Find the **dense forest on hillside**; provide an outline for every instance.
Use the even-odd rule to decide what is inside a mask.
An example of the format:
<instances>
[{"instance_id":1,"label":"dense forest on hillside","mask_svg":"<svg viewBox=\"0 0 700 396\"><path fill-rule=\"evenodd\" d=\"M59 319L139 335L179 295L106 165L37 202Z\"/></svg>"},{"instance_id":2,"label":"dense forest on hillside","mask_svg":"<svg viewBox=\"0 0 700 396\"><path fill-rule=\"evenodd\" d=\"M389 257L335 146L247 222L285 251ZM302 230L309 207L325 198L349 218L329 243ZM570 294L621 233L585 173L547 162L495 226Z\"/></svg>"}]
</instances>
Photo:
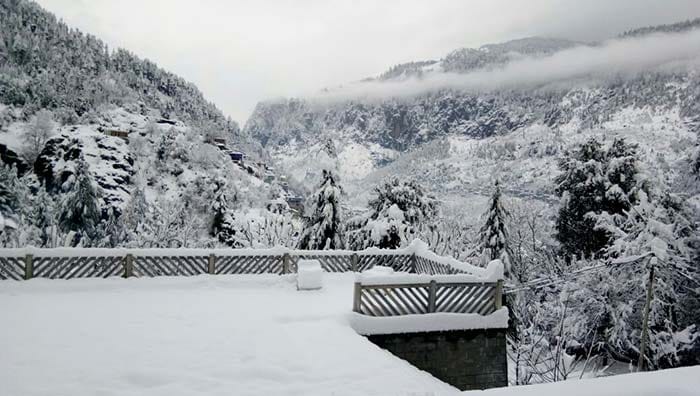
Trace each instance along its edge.
<instances>
[{"instance_id":1,"label":"dense forest on hillside","mask_svg":"<svg viewBox=\"0 0 700 396\"><path fill-rule=\"evenodd\" d=\"M61 123L74 123L103 104L123 105L129 103L140 102L146 107L159 110L164 118L176 118L208 128L214 128L227 133L237 133L238 125L205 99L197 87L174 74L161 69L153 62L139 58L124 49L111 49L98 38L69 27L33 2L25 0L1 0L0 6L0 103L23 108L27 117L40 109L50 109Z\"/></svg>"}]
</instances>

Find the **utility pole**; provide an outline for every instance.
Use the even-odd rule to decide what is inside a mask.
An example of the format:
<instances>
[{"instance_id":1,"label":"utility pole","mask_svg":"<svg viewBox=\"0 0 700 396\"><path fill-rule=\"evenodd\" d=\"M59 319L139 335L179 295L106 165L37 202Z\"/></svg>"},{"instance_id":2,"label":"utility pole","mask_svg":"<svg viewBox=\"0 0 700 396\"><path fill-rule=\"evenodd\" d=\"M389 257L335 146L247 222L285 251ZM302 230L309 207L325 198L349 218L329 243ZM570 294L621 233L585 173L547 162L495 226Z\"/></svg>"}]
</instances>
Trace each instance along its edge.
<instances>
[{"instance_id":1,"label":"utility pole","mask_svg":"<svg viewBox=\"0 0 700 396\"><path fill-rule=\"evenodd\" d=\"M639 371L644 371L645 359L645 352L648 340L648 329L649 325L648 323L649 319L650 307L653 296L653 287L655 267L657 263L657 257L652 257L649 261L650 266L645 306L644 311L643 325L639 358L637 367Z\"/></svg>"}]
</instances>

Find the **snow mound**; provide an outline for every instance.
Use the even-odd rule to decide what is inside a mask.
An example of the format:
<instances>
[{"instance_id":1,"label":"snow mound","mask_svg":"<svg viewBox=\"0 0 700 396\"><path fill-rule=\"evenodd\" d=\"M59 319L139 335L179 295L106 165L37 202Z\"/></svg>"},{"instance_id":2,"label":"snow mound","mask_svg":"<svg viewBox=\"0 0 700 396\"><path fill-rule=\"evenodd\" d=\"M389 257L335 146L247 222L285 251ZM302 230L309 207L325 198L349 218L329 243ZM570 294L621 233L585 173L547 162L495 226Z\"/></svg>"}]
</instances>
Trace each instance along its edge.
<instances>
[{"instance_id":1,"label":"snow mound","mask_svg":"<svg viewBox=\"0 0 700 396\"><path fill-rule=\"evenodd\" d=\"M312 290L321 289L323 285L323 271L321 264L318 260L299 260L298 264L297 279L297 286L298 290Z\"/></svg>"}]
</instances>

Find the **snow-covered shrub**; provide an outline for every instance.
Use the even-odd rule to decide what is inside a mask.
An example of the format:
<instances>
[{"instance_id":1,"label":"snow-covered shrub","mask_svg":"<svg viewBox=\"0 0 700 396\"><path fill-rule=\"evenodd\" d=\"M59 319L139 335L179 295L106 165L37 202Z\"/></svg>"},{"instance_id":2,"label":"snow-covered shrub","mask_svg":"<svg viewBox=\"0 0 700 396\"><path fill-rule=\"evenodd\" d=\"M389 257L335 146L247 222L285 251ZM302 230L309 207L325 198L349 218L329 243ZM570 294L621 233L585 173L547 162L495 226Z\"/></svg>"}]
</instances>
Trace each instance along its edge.
<instances>
[{"instance_id":1,"label":"snow-covered shrub","mask_svg":"<svg viewBox=\"0 0 700 396\"><path fill-rule=\"evenodd\" d=\"M417 237L419 225L432 223L438 212L438 201L414 181L400 181L396 179L390 179L375 189L376 197L369 202L370 212L365 218L353 222L357 228L351 229L348 234L349 244L353 249L360 249L373 246L392 249L404 246Z\"/></svg>"}]
</instances>

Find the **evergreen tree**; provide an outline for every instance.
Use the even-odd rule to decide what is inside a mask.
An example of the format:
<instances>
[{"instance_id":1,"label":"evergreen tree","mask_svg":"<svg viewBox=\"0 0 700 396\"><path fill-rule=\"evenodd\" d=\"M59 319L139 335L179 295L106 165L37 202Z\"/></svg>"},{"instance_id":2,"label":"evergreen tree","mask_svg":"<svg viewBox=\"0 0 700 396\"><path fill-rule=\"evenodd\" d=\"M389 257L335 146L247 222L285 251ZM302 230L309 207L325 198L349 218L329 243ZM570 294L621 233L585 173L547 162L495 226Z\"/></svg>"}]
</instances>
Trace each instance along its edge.
<instances>
[{"instance_id":1,"label":"evergreen tree","mask_svg":"<svg viewBox=\"0 0 700 396\"><path fill-rule=\"evenodd\" d=\"M66 232L72 231L78 233L80 238L87 237L88 240L96 236L96 230L101 218L101 212L99 206L99 196L98 191L92 183L92 179L85 161L82 156L78 158L75 172L72 176L72 182L69 189L66 193L62 203L62 211L59 217L59 223L62 229Z\"/></svg>"},{"instance_id":2,"label":"evergreen tree","mask_svg":"<svg viewBox=\"0 0 700 396\"><path fill-rule=\"evenodd\" d=\"M58 238L54 196L53 198L45 188L41 186L32 200L31 211L29 217L29 221L36 235L30 238L38 247L56 247Z\"/></svg>"},{"instance_id":3,"label":"evergreen tree","mask_svg":"<svg viewBox=\"0 0 700 396\"><path fill-rule=\"evenodd\" d=\"M353 229L349 234L349 243L353 249L360 249L375 246L380 248L395 249L408 243L417 236L418 228L422 225L430 224L438 213L438 202L433 196L425 192L419 184L413 181L400 181L394 178L375 188L376 197L369 201L370 213L366 218L358 220L352 219Z\"/></svg>"},{"instance_id":4,"label":"evergreen tree","mask_svg":"<svg viewBox=\"0 0 700 396\"><path fill-rule=\"evenodd\" d=\"M149 206L147 202L143 185L139 181L133 189L131 193L131 198L124 210L123 214L125 226L130 233L134 233L142 231L141 226L145 223L149 210Z\"/></svg>"},{"instance_id":5,"label":"evergreen tree","mask_svg":"<svg viewBox=\"0 0 700 396\"><path fill-rule=\"evenodd\" d=\"M211 229L211 236L218 236L222 232L226 218L229 212L228 201L228 197L226 189L226 184L224 180L217 180L216 183L214 200L211 206L214 213Z\"/></svg>"},{"instance_id":6,"label":"evergreen tree","mask_svg":"<svg viewBox=\"0 0 700 396\"><path fill-rule=\"evenodd\" d=\"M502 198L501 189L498 181L496 181L494 192L489 202L488 209L485 216L485 222L480 231L479 238L479 248L488 260L494 260L499 259L503 261L505 267L506 277L510 272L510 266L511 262L510 257L509 234L507 227L507 220L510 215L503 205Z\"/></svg>"},{"instance_id":7,"label":"evergreen tree","mask_svg":"<svg viewBox=\"0 0 700 396\"><path fill-rule=\"evenodd\" d=\"M344 247L342 234L342 219L340 201L341 196L343 193L341 188L332 172L324 169L322 173L322 180L318 189L314 194L313 199L315 206L312 214L306 222L305 227L298 244L299 249L315 250L313 249L341 249Z\"/></svg>"},{"instance_id":8,"label":"evergreen tree","mask_svg":"<svg viewBox=\"0 0 700 396\"><path fill-rule=\"evenodd\" d=\"M112 207L107 210L107 218L101 221L96 231L96 236L93 238L97 240L97 245L110 248L124 247L129 238L129 233L126 227L123 216Z\"/></svg>"},{"instance_id":9,"label":"evergreen tree","mask_svg":"<svg viewBox=\"0 0 700 396\"><path fill-rule=\"evenodd\" d=\"M19 224L20 207L20 202L17 191L18 180L16 168L5 165L0 162L0 234L4 235L3 239L5 239L7 233L17 228Z\"/></svg>"},{"instance_id":10,"label":"evergreen tree","mask_svg":"<svg viewBox=\"0 0 700 396\"><path fill-rule=\"evenodd\" d=\"M595 227L597 215L603 212L618 214L628 209L630 205L630 194L635 186L637 173L636 146L627 144L623 139L615 139L608 151L595 138L591 138L574 152L560 160L559 167L562 173L556 180L556 191L561 198L559 214L556 222L557 238L561 245L562 252L568 257L575 255L600 255L609 242L607 231Z\"/></svg>"}]
</instances>

